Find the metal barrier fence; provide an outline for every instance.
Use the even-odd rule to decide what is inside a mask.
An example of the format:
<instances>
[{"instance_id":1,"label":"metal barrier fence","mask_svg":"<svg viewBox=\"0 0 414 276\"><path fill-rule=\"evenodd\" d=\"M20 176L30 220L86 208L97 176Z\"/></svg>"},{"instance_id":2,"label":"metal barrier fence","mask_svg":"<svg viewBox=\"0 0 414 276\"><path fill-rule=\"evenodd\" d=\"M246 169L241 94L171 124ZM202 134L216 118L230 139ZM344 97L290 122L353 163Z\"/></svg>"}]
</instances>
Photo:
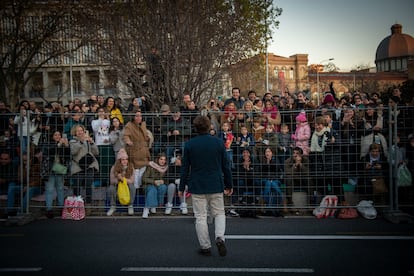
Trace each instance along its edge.
<instances>
[{"instance_id":1,"label":"metal barrier fence","mask_svg":"<svg viewBox=\"0 0 414 276\"><path fill-rule=\"evenodd\" d=\"M281 126L276 126L277 132L266 131L267 121L261 112L248 112L240 111L236 113L201 111L202 114L208 114L212 120L211 135L215 135L225 142L231 135L223 134L222 122L227 122L233 129L234 138L231 144L226 145L233 172L234 195L226 199L226 209L266 211L282 210L286 211L293 210L309 211L318 206L324 195L337 195L340 203L354 206L362 199L373 200L375 206L387 209L412 209L414 201L413 186L397 187L398 177L398 166L403 162L409 164L408 168L413 168L412 155L408 154L414 146L410 144L408 137L413 133L413 107L404 106L396 108L353 108L306 110L306 117L311 134L307 141L309 148L303 147L303 142L296 131L299 128L303 129L303 124L299 127L296 120L301 110L279 110L281 117ZM50 156L41 148L51 137L55 129L63 131L71 115L65 114L27 114L23 117L30 122L35 122L36 127L14 120L22 114L1 114L1 128L0 147L1 153L9 152L14 169L6 171L2 168L0 179L16 179L18 174L26 176L26 181L16 183L22 188L15 191L16 201L12 209L29 212L35 209L44 208L44 183L48 180L48 175L42 175L42 160ZM180 158L184 142L197 134L192 130L191 122L198 113L181 112L178 120L173 118L173 114L145 113L144 120L153 137L150 149L152 160L161 152L166 152L170 166L176 158ZM109 184L109 171L115 160L113 146L99 146L100 154L98 158L101 171L93 178L92 203L89 207L101 215L108 207L109 203L106 188ZM6 198L11 196L6 184L2 182L0 199L3 212L7 209ZM319 117L333 118L329 124L335 131L329 132L324 128L315 129L316 123L320 123ZM31 199L26 199L28 205L23 204L25 192L35 181L39 180L39 190L34 191ZM134 204L135 208L142 208L145 200L144 191L139 188ZM71 195L74 184L69 172L65 177L65 195ZM96 118L96 114L83 114L83 123L92 135L91 121ZM370 149L377 149L372 144L379 145L381 157L369 156ZM27 148L29 166L23 167L23 148ZM125 124L134 118L134 114L123 113ZM174 208L178 208L180 201L175 196ZM242 135L242 127L246 127L249 135ZM298 153L295 147L304 148L304 154ZM170 179L179 178L178 171L174 177L170 175ZM47 131L44 127L47 122L50 127ZM280 131L285 131L287 126L288 132L283 135ZM27 136L22 135L26 126ZM401 143L395 143L397 135ZM178 130L177 135L172 134L173 130ZM35 172L36 162L39 170ZM119 206L119 210L127 209ZM102 132L109 131L101 128Z\"/></svg>"}]
</instances>

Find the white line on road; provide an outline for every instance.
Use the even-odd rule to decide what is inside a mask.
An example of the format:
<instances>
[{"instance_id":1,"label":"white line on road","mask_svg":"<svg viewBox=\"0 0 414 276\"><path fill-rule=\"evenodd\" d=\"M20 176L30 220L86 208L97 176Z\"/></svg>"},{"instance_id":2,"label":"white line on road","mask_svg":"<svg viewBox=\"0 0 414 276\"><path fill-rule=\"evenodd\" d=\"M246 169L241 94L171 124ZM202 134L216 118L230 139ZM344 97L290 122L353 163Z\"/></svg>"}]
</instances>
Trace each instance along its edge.
<instances>
[{"instance_id":1,"label":"white line on road","mask_svg":"<svg viewBox=\"0 0 414 276\"><path fill-rule=\"evenodd\" d=\"M123 272L217 272L232 273L236 272L253 273L314 273L314 270L310 268L244 268L212 267L125 267L120 269Z\"/></svg>"},{"instance_id":2,"label":"white line on road","mask_svg":"<svg viewBox=\"0 0 414 276\"><path fill-rule=\"evenodd\" d=\"M346 235L226 235L225 238L231 240L229 239L236 240L414 240L414 236L368 236Z\"/></svg>"},{"instance_id":3,"label":"white line on road","mask_svg":"<svg viewBox=\"0 0 414 276\"><path fill-rule=\"evenodd\" d=\"M0 268L0 273L11 272L37 272L42 270L42 268L40 267L35 267L29 268L31 267L25 268L21 268L17 267L15 268Z\"/></svg>"}]
</instances>

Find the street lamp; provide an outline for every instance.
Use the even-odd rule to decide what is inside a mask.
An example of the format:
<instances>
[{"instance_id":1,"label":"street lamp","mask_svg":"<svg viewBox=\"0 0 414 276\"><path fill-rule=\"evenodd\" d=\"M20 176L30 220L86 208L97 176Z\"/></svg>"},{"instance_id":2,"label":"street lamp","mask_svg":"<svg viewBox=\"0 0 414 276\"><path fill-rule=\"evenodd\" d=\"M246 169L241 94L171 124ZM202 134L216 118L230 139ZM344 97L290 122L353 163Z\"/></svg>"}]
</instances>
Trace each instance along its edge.
<instances>
[{"instance_id":1,"label":"street lamp","mask_svg":"<svg viewBox=\"0 0 414 276\"><path fill-rule=\"evenodd\" d=\"M328 58L330 59L326 59L321 61L317 64L317 93L318 107L320 104L320 94L319 77L319 64L323 64L321 63L334 60L334 58Z\"/></svg>"},{"instance_id":2,"label":"street lamp","mask_svg":"<svg viewBox=\"0 0 414 276\"><path fill-rule=\"evenodd\" d=\"M353 82L353 87L354 93L356 90L356 82L355 84L356 80L356 72L359 71L360 67L359 65L356 69L355 71L354 69Z\"/></svg>"}]
</instances>

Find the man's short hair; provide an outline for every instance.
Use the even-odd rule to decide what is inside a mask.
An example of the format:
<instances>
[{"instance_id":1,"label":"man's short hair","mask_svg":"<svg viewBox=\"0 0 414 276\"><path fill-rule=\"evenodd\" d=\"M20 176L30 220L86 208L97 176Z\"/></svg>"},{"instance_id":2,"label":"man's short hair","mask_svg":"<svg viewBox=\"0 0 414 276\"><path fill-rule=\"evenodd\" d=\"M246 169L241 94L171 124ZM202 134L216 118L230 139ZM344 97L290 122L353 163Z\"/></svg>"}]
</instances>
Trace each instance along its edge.
<instances>
[{"instance_id":1,"label":"man's short hair","mask_svg":"<svg viewBox=\"0 0 414 276\"><path fill-rule=\"evenodd\" d=\"M198 115L194 120L193 124L198 134L205 134L209 132L211 124L210 119L206 116Z\"/></svg>"}]
</instances>

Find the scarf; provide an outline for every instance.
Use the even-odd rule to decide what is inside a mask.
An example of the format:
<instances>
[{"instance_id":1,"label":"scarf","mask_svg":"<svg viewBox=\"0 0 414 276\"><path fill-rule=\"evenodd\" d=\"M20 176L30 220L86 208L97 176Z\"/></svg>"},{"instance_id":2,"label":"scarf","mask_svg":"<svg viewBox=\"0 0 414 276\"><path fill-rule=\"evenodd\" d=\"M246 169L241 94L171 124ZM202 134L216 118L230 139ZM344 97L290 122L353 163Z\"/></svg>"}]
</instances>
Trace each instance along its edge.
<instances>
[{"instance_id":1,"label":"scarf","mask_svg":"<svg viewBox=\"0 0 414 276\"><path fill-rule=\"evenodd\" d=\"M326 131L330 131L325 127L320 131L319 132L315 130L313 136L312 134L311 143L311 151L314 152L323 152L326 144L326 139L328 138L324 135Z\"/></svg>"},{"instance_id":2,"label":"scarf","mask_svg":"<svg viewBox=\"0 0 414 276\"><path fill-rule=\"evenodd\" d=\"M161 166L158 164L152 161L150 161L149 163L149 167L150 166L155 169L159 172L163 174L167 171L168 167L168 165L162 166Z\"/></svg>"}]
</instances>

